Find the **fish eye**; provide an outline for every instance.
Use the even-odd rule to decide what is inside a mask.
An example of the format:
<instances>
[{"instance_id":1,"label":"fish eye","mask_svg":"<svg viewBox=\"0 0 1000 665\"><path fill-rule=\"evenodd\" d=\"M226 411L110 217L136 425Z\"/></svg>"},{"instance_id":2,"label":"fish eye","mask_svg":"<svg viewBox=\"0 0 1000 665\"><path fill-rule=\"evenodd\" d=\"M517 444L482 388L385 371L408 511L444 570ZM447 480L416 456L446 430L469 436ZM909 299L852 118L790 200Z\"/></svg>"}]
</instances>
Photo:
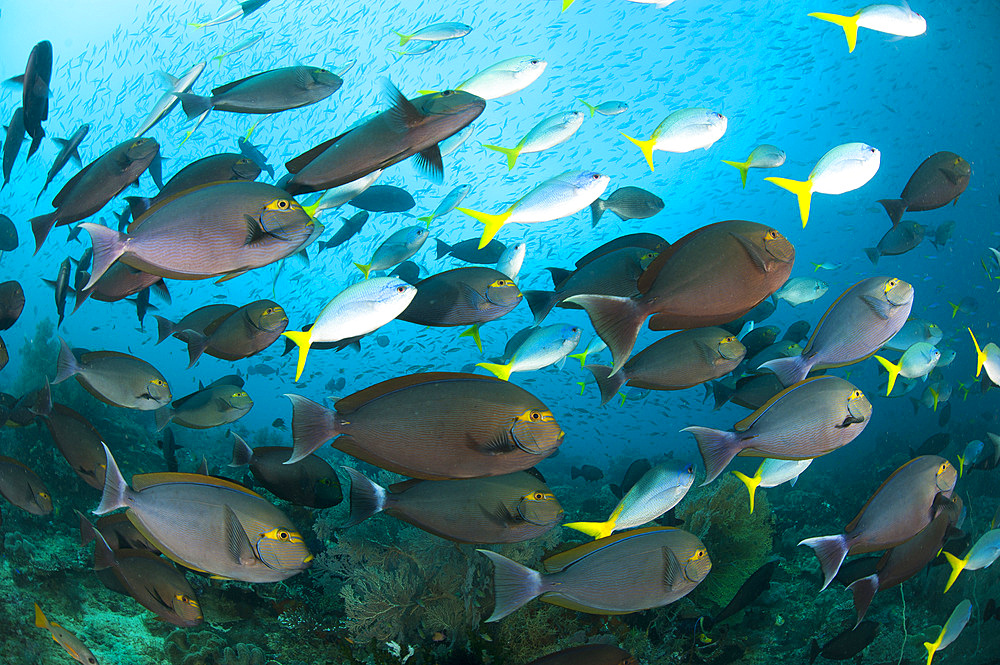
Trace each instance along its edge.
<instances>
[{"instance_id":1,"label":"fish eye","mask_svg":"<svg viewBox=\"0 0 1000 665\"><path fill-rule=\"evenodd\" d=\"M154 378L149 382L155 385L162 386L166 386L166 384L164 380Z\"/></svg>"},{"instance_id":2,"label":"fish eye","mask_svg":"<svg viewBox=\"0 0 1000 665\"><path fill-rule=\"evenodd\" d=\"M277 208L280 210L284 210L288 209L290 203L286 200L278 200L276 203Z\"/></svg>"},{"instance_id":3,"label":"fish eye","mask_svg":"<svg viewBox=\"0 0 1000 665\"><path fill-rule=\"evenodd\" d=\"M541 415L537 412L531 412L530 416L531 420L536 421L540 419Z\"/></svg>"},{"instance_id":4,"label":"fish eye","mask_svg":"<svg viewBox=\"0 0 1000 665\"><path fill-rule=\"evenodd\" d=\"M319 481L320 484L325 486L329 486L331 483L329 479L327 478L321 478Z\"/></svg>"},{"instance_id":5,"label":"fish eye","mask_svg":"<svg viewBox=\"0 0 1000 665\"><path fill-rule=\"evenodd\" d=\"M141 139L137 139L130 144L129 148L135 148L143 144L144 141Z\"/></svg>"},{"instance_id":6,"label":"fish eye","mask_svg":"<svg viewBox=\"0 0 1000 665\"><path fill-rule=\"evenodd\" d=\"M541 492L538 492L534 493L533 498L538 501L543 500L544 496Z\"/></svg>"},{"instance_id":7,"label":"fish eye","mask_svg":"<svg viewBox=\"0 0 1000 665\"><path fill-rule=\"evenodd\" d=\"M267 307L263 312L264 315L268 315L273 313L276 309L272 307Z\"/></svg>"},{"instance_id":8,"label":"fish eye","mask_svg":"<svg viewBox=\"0 0 1000 665\"><path fill-rule=\"evenodd\" d=\"M705 557L707 554L706 550L702 549L698 549L690 558L689 561L694 562L692 561L697 561Z\"/></svg>"},{"instance_id":9,"label":"fish eye","mask_svg":"<svg viewBox=\"0 0 1000 665\"><path fill-rule=\"evenodd\" d=\"M43 499L49 499L50 497L50 495L46 492L39 492L39 497Z\"/></svg>"},{"instance_id":10,"label":"fish eye","mask_svg":"<svg viewBox=\"0 0 1000 665\"><path fill-rule=\"evenodd\" d=\"M777 231L773 229L770 229L765 236L765 240L773 240L779 237L779 235Z\"/></svg>"},{"instance_id":11,"label":"fish eye","mask_svg":"<svg viewBox=\"0 0 1000 665\"><path fill-rule=\"evenodd\" d=\"M403 293L407 290L405 286L398 286L397 285L396 290L398 293Z\"/></svg>"},{"instance_id":12,"label":"fish eye","mask_svg":"<svg viewBox=\"0 0 1000 665\"><path fill-rule=\"evenodd\" d=\"M601 175L597 173L593 173L595 174L592 174L592 179L595 180L595 181L600 179L601 177Z\"/></svg>"},{"instance_id":13,"label":"fish eye","mask_svg":"<svg viewBox=\"0 0 1000 665\"><path fill-rule=\"evenodd\" d=\"M441 97L445 97L450 96L452 95L454 91L452 90L446 90L441 92Z\"/></svg>"},{"instance_id":14,"label":"fish eye","mask_svg":"<svg viewBox=\"0 0 1000 665\"><path fill-rule=\"evenodd\" d=\"M542 61L538 59L532 59L531 61L530 59L530 64L536 65L540 63Z\"/></svg>"},{"instance_id":15,"label":"fish eye","mask_svg":"<svg viewBox=\"0 0 1000 665\"><path fill-rule=\"evenodd\" d=\"M736 337L734 336L730 336L725 338L721 341L724 345L725 344L731 343L736 341Z\"/></svg>"},{"instance_id":16,"label":"fish eye","mask_svg":"<svg viewBox=\"0 0 1000 665\"><path fill-rule=\"evenodd\" d=\"M944 473L947 469L950 463L946 462L941 465L939 469L938 474Z\"/></svg>"}]
</instances>

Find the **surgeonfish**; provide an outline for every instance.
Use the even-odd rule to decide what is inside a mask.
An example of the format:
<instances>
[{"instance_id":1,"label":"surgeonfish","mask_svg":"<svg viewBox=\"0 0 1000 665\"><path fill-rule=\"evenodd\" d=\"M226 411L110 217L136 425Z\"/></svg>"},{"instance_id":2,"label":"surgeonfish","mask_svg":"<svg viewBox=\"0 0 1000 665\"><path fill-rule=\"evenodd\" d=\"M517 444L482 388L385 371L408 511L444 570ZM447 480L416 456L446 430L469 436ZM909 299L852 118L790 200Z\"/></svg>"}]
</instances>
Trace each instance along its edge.
<instances>
[{"instance_id":1,"label":"surgeonfish","mask_svg":"<svg viewBox=\"0 0 1000 665\"><path fill-rule=\"evenodd\" d=\"M237 468L248 466L255 480L276 496L293 504L317 508L327 508L340 504L343 499L340 483L336 473L328 463L317 455L309 455L294 464L288 465L283 463L292 455L292 448L283 446L262 446L252 449L241 436L233 431L234 447L230 467Z\"/></svg>"},{"instance_id":2,"label":"surgeonfish","mask_svg":"<svg viewBox=\"0 0 1000 665\"><path fill-rule=\"evenodd\" d=\"M811 197L813 193L819 193L836 195L855 190L863 186L874 177L880 166L880 150L864 143L855 142L840 145L831 149L820 158L805 181L798 181L785 178L768 177L764 179L797 195L803 227L804 229L809 217Z\"/></svg>"},{"instance_id":3,"label":"surgeonfish","mask_svg":"<svg viewBox=\"0 0 1000 665\"><path fill-rule=\"evenodd\" d=\"M886 210L894 227L900 222L904 213L908 211L916 212L936 209L957 201L968 185L971 177L972 167L967 161L953 152L940 151L925 159L911 176L898 199L884 199L878 201Z\"/></svg>"},{"instance_id":4,"label":"surgeonfish","mask_svg":"<svg viewBox=\"0 0 1000 665\"><path fill-rule=\"evenodd\" d=\"M14 505L30 514L39 516L52 514L53 506L51 494L45 484L33 470L18 460L5 456L0 456L0 495Z\"/></svg>"},{"instance_id":5,"label":"surgeonfish","mask_svg":"<svg viewBox=\"0 0 1000 665\"><path fill-rule=\"evenodd\" d=\"M641 526L650 522L673 509L684 498L694 481L694 465L667 462L651 468L634 484L620 500L608 519L603 522L580 522L566 523L565 527L580 531L597 539L604 538L616 532Z\"/></svg>"},{"instance_id":6,"label":"surgeonfish","mask_svg":"<svg viewBox=\"0 0 1000 665\"><path fill-rule=\"evenodd\" d=\"M113 351L87 352L78 357L65 341L60 338L60 350L57 362L57 374L52 383L57 384L73 377L93 396L109 405L141 410L154 410L167 404L171 398L171 391L163 375L150 364L131 355Z\"/></svg>"}]
</instances>

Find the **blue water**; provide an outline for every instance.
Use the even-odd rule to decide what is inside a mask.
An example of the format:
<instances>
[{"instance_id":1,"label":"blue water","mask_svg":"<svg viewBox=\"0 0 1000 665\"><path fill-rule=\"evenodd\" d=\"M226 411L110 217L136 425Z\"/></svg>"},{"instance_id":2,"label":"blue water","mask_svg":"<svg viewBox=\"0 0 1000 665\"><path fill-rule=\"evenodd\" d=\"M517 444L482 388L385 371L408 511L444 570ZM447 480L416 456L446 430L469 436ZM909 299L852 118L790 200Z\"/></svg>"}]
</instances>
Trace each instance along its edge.
<instances>
[{"instance_id":1,"label":"blue water","mask_svg":"<svg viewBox=\"0 0 1000 665\"><path fill-rule=\"evenodd\" d=\"M389 169L378 182L406 188L418 202L412 215L428 214L454 185L473 185L463 205L496 212L546 178L570 169L591 169L611 176L609 191L631 184L660 195L667 207L652 219L621 222L610 212L592 229L588 210L551 223L505 226L497 238L529 245L519 288L550 288L546 266L571 267L577 257L618 235L645 230L672 240L715 220L746 219L775 226L796 246L795 276L817 276L831 285L823 299L794 309L782 302L767 323L784 327L801 318L815 324L837 294L864 277L885 273L909 281L917 290L912 313L942 326L945 346L958 351L943 379L956 386L951 427L961 444L997 427L998 392L973 389L964 400L958 384L972 385L976 359L965 328L995 340L996 288L979 261L1000 274L987 249L997 240L997 130L1000 84L994 71L1000 6L988 0L913 5L927 19L927 34L898 40L862 28L855 53L849 55L841 28L807 17L810 10L852 14L860 6L839 0L822 3L679 0L664 10L623 1L579 0L562 14L558 2L433 2L360 3L276 0L247 18L200 30L185 25L226 11L228 3L79 3L10 3L1 13L0 76L20 74L33 43L48 38L55 51L47 137L67 137L84 121L93 125L80 150L85 164L132 134L161 93L156 69L177 75L257 32L264 40L207 68L194 88L199 93L259 71L301 63L339 70L354 61L341 90L320 104L271 116L259 123L251 137L276 166L329 138L383 105L378 79L385 76L411 97L420 89L443 89L502 59L533 53L550 63L537 81L516 95L489 102L467 144L445 159L445 182L435 186L406 162ZM256 357L232 363L205 356L188 371L185 347L173 338L157 346L154 320L139 326L132 305L89 301L56 330L73 346L129 352L154 364L168 378L175 398L225 374L267 362L278 374L246 378L255 407L235 428L249 433L291 416L286 391L323 399L328 380L345 377L344 395L390 377L429 369L454 371L485 359L457 329L426 329L396 320L378 331L392 342L384 347L366 340L362 352L313 352L300 385L293 384L294 355L280 357L281 341ZM562 371L551 368L513 378L548 405L567 434L560 457L542 464L543 472L563 473L573 463L619 470L632 458L667 453L696 462L698 450L681 428L695 424L725 429L747 414L732 403L713 413L701 387L602 406L590 377L571 362ZM361 277L351 262L364 262L387 234L414 221L408 214L375 214L358 237L303 264L268 266L217 286L211 281L170 281L171 305L153 298L159 314L174 320L204 304L273 298L287 310L292 328L310 323L325 302ZM42 318L56 319L52 292L40 279L53 279L65 255L79 256L89 241L65 244L66 228L56 229L35 256L27 219L50 210L46 204L75 171L73 163L63 169L37 207L33 203L59 147L49 139L26 165L26 140L9 185L0 194L0 211L16 221L22 247L0 258L3 278L20 280L28 301L20 321L4 335L12 360L0 375L0 388L12 391L22 359L17 352ZM879 198L895 198L921 160L940 149L956 152L974 165L971 183L956 205L907 216L932 228L954 219L954 237L938 250L927 241L905 256L883 257L875 269L863 253L890 227ZM879 395L874 361L846 369L875 405L872 423L857 441L817 463L803 476L848 474L882 456L914 446L938 429L936 413ZM881 169L863 188L838 196L814 195L808 228L802 229L794 196L762 180L764 174L803 179L827 149L855 140L880 149ZM260 118L214 112L186 142L190 124L178 107L148 134L161 144L165 179L189 162L214 152L236 152L236 140ZM654 153L655 172L620 132L645 138L669 112L692 106L708 107L729 117L727 134L711 148L686 154ZM590 116L571 140L542 154L523 155L513 171L479 143L514 145L541 117L584 107L577 101L626 100L630 109L617 117ZM405 31L437 21L462 21L475 27L471 34L419 57L396 57L393 30ZM736 172L719 160L744 160L756 144L776 143L789 155L785 166L769 173L751 170L745 191ZM486 357L499 355L508 336L532 322L524 305L482 330ZM218 431L180 430L177 438L197 458L204 449L224 465L227 445ZM481 226L455 211L432 225L432 235L451 243L480 235ZM432 240L414 258L426 275L462 265L451 257L435 261ZM569 322L584 327L581 349L593 332L583 312L557 309L546 323ZM0 112L5 124L20 101L19 90L0 91ZM953 315L949 303L972 296L979 312ZM116 199L94 217L111 225L124 202ZM320 215L331 233L352 208ZM156 190L147 174L128 195L154 195ZM128 411L126 417L154 431L150 414ZM951 611L949 607L928 610L940 625ZM813 262L840 264L838 269L813 272ZM644 329L636 350L658 337ZM847 520L860 504L852 503L841 511ZM573 493L597 491L577 484Z\"/></svg>"}]
</instances>

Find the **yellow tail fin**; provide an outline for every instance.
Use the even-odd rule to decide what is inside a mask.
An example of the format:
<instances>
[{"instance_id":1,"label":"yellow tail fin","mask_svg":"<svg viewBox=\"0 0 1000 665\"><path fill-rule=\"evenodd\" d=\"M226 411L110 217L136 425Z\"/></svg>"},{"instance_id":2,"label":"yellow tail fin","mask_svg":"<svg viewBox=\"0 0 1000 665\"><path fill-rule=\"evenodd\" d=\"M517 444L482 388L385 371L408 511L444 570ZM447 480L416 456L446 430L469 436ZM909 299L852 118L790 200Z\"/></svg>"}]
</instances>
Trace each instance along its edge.
<instances>
[{"instance_id":1,"label":"yellow tail fin","mask_svg":"<svg viewBox=\"0 0 1000 665\"><path fill-rule=\"evenodd\" d=\"M298 346L299 353L298 358L295 379L297 383L303 371L311 344L311 331L286 331L281 334L288 338Z\"/></svg>"},{"instance_id":2,"label":"yellow tail fin","mask_svg":"<svg viewBox=\"0 0 1000 665\"><path fill-rule=\"evenodd\" d=\"M477 366L485 369L492 373L499 378L507 382L512 372L512 363L503 364L485 363L477 363Z\"/></svg>"},{"instance_id":3,"label":"yellow tail fin","mask_svg":"<svg viewBox=\"0 0 1000 665\"><path fill-rule=\"evenodd\" d=\"M845 16L827 13L810 13L809 16L838 25L843 28L847 41L850 54L855 49L857 38L859 13L852 16Z\"/></svg>"},{"instance_id":4,"label":"yellow tail fin","mask_svg":"<svg viewBox=\"0 0 1000 665\"><path fill-rule=\"evenodd\" d=\"M582 368L585 364L587 355L588 355L586 351L580 353L574 354L569 354L567 357L569 358L578 359Z\"/></svg>"},{"instance_id":5,"label":"yellow tail fin","mask_svg":"<svg viewBox=\"0 0 1000 665\"><path fill-rule=\"evenodd\" d=\"M750 161L741 162L737 162L725 160L720 160L724 163L738 169L740 173L743 188L745 189L748 169L750 165Z\"/></svg>"},{"instance_id":6,"label":"yellow tail fin","mask_svg":"<svg viewBox=\"0 0 1000 665\"><path fill-rule=\"evenodd\" d=\"M354 262L354 265L360 270L361 270L366 280L369 278L369 274L371 270L371 264L363 264Z\"/></svg>"},{"instance_id":7,"label":"yellow tail fin","mask_svg":"<svg viewBox=\"0 0 1000 665\"><path fill-rule=\"evenodd\" d=\"M613 532L616 523L612 519L605 522L577 522L565 524L562 526L576 530L598 539L610 536Z\"/></svg>"},{"instance_id":8,"label":"yellow tail fin","mask_svg":"<svg viewBox=\"0 0 1000 665\"><path fill-rule=\"evenodd\" d=\"M809 217L812 188L812 180L800 181L777 177L768 177L764 179L784 189L791 192L797 196L799 205L803 228L805 228Z\"/></svg>"},{"instance_id":9,"label":"yellow tail fin","mask_svg":"<svg viewBox=\"0 0 1000 665\"><path fill-rule=\"evenodd\" d=\"M946 558L952 569L944 590L945 594L951 587L967 564L967 559L960 559L948 552L944 552Z\"/></svg>"},{"instance_id":10,"label":"yellow tail fin","mask_svg":"<svg viewBox=\"0 0 1000 665\"><path fill-rule=\"evenodd\" d=\"M623 136L638 147L642 152L646 159L651 171L654 171L653 158L652 154L657 139L652 138L647 140L639 140L622 133Z\"/></svg>"},{"instance_id":11,"label":"yellow tail fin","mask_svg":"<svg viewBox=\"0 0 1000 665\"><path fill-rule=\"evenodd\" d=\"M511 171L514 167L521 151L521 143L513 148L504 148L500 146L485 144L483 144L483 147L495 151L500 152L506 156L508 168Z\"/></svg>"},{"instance_id":12,"label":"yellow tail fin","mask_svg":"<svg viewBox=\"0 0 1000 665\"><path fill-rule=\"evenodd\" d=\"M956 304L949 301L948 303L952 308L953 309L952 318L955 318L960 307L960 304Z\"/></svg>"},{"instance_id":13,"label":"yellow tail fin","mask_svg":"<svg viewBox=\"0 0 1000 665\"><path fill-rule=\"evenodd\" d=\"M563 12L567 10L575 1L576 0L563 0L562 5L562 10Z\"/></svg>"},{"instance_id":14,"label":"yellow tail fin","mask_svg":"<svg viewBox=\"0 0 1000 665\"><path fill-rule=\"evenodd\" d=\"M971 328L967 328L974 343L977 356L977 368L975 376L979 377L987 357L985 352L980 347Z\"/></svg>"},{"instance_id":15,"label":"yellow tail fin","mask_svg":"<svg viewBox=\"0 0 1000 665\"><path fill-rule=\"evenodd\" d=\"M400 39L399 48L405 45L409 42L413 35L406 35L397 31L392 32L397 35Z\"/></svg>"},{"instance_id":16,"label":"yellow tail fin","mask_svg":"<svg viewBox=\"0 0 1000 665\"><path fill-rule=\"evenodd\" d=\"M313 204L302 206L303 211L311 218L315 218L315 216L319 208L320 202L323 197L319 197Z\"/></svg>"},{"instance_id":17,"label":"yellow tail fin","mask_svg":"<svg viewBox=\"0 0 1000 665\"><path fill-rule=\"evenodd\" d=\"M474 324L469 328L461 333L460 333L459 337L471 337L476 344L481 354L483 350L480 334L480 324Z\"/></svg>"},{"instance_id":18,"label":"yellow tail fin","mask_svg":"<svg viewBox=\"0 0 1000 665\"><path fill-rule=\"evenodd\" d=\"M875 359L888 371L889 374L886 397L890 395L897 377L901 369L901 365L894 364L878 355L874 355Z\"/></svg>"},{"instance_id":19,"label":"yellow tail fin","mask_svg":"<svg viewBox=\"0 0 1000 665\"><path fill-rule=\"evenodd\" d=\"M49 628L49 624L47 619L37 603L34 604L35 614L35 623L36 627L43 628Z\"/></svg>"},{"instance_id":20,"label":"yellow tail fin","mask_svg":"<svg viewBox=\"0 0 1000 665\"><path fill-rule=\"evenodd\" d=\"M932 396L933 400L933 411L936 412L939 402L939 392L932 387L928 389Z\"/></svg>"},{"instance_id":21,"label":"yellow tail fin","mask_svg":"<svg viewBox=\"0 0 1000 665\"><path fill-rule=\"evenodd\" d=\"M590 113L590 117L594 117L596 110L596 106L592 105L586 101L580 98L576 98L589 109Z\"/></svg>"},{"instance_id":22,"label":"yellow tail fin","mask_svg":"<svg viewBox=\"0 0 1000 665\"><path fill-rule=\"evenodd\" d=\"M489 243L511 215L513 211L513 205L501 214L491 214L460 207L455 209L474 218L485 226L478 248L482 249Z\"/></svg>"},{"instance_id":23,"label":"yellow tail fin","mask_svg":"<svg viewBox=\"0 0 1000 665\"><path fill-rule=\"evenodd\" d=\"M431 215L418 217L417 220L425 223L427 228L429 229L431 221L432 221L436 218L433 214Z\"/></svg>"},{"instance_id":24,"label":"yellow tail fin","mask_svg":"<svg viewBox=\"0 0 1000 665\"><path fill-rule=\"evenodd\" d=\"M964 459L963 455L960 454L956 455L956 456L960 463L959 472L959 478L963 477L964 471Z\"/></svg>"},{"instance_id":25,"label":"yellow tail fin","mask_svg":"<svg viewBox=\"0 0 1000 665\"><path fill-rule=\"evenodd\" d=\"M737 471L732 471L733 474L746 485L749 493L750 503L750 513L753 513L755 505L755 492L761 481L761 472L764 465L761 465L753 477L750 477Z\"/></svg>"}]
</instances>

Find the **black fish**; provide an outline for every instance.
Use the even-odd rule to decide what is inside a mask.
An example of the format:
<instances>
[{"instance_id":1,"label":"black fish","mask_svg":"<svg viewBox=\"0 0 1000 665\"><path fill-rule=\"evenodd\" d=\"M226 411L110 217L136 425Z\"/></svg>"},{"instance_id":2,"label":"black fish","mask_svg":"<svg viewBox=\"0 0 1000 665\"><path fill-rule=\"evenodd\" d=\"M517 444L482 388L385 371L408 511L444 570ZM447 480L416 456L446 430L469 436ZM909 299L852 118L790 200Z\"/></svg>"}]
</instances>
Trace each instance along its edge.
<instances>
[{"instance_id":1,"label":"black fish","mask_svg":"<svg viewBox=\"0 0 1000 665\"><path fill-rule=\"evenodd\" d=\"M281 418L276 418L272 423L272 427L279 429L285 429L285 421Z\"/></svg>"},{"instance_id":2,"label":"black fish","mask_svg":"<svg viewBox=\"0 0 1000 665\"><path fill-rule=\"evenodd\" d=\"M25 298L23 290L20 284L15 280L11 280L0 284L0 331L9 329L18 319L23 309L25 302Z\"/></svg>"},{"instance_id":3,"label":"black fish","mask_svg":"<svg viewBox=\"0 0 1000 665\"><path fill-rule=\"evenodd\" d=\"M347 202L351 206L372 212L404 212L413 208L415 204L413 197L406 191L398 187L387 185L374 185L369 187L353 199Z\"/></svg>"},{"instance_id":4,"label":"black fish","mask_svg":"<svg viewBox=\"0 0 1000 665\"><path fill-rule=\"evenodd\" d=\"M3 188L9 182L13 166L25 136L25 132L23 114L23 109L19 106L15 111L9 124L4 127L6 133L3 148L3 157L2 166L4 177Z\"/></svg>"},{"instance_id":5,"label":"black fish","mask_svg":"<svg viewBox=\"0 0 1000 665\"><path fill-rule=\"evenodd\" d=\"M783 336L781 341L790 341L794 343L800 343L807 339L811 326L811 324L807 321L799 320L789 326Z\"/></svg>"},{"instance_id":6,"label":"black fish","mask_svg":"<svg viewBox=\"0 0 1000 665\"><path fill-rule=\"evenodd\" d=\"M745 608L755 601L759 596L770 588L770 581L778 564L778 560L772 560L759 568L746 580L726 607L717 615L708 622L708 628L718 624Z\"/></svg>"},{"instance_id":7,"label":"black fish","mask_svg":"<svg viewBox=\"0 0 1000 665\"><path fill-rule=\"evenodd\" d=\"M60 265L57 277L55 281L55 302L58 315L58 321L57 326L61 324L64 318L66 301L67 295L69 291L70 259L66 258Z\"/></svg>"},{"instance_id":8,"label":"black fish","mask_svg":"<svg viewBox=\"0 0 1000 665\"><path fill-rule=\"evenodd\" d=\"M122 213L126 224L130 213L132 218L138 219L153 205L186 191L212 183L227 181L256 181L262 169L250 159L240 154L232 153L217 153L197 160L186 165L171 177L169 181L162 186L158 194L153 198L137 197L126 197L129 207L128 211Z\"/></svg>"},{"instance_id":9,"label":"black fish","mask_svg":"<svg viewBox=\"0 0 1000 665\"><path fill-rule=\"evenodd\" d=\"M16 227L11 219L5 215L0 214L0 252L7 251L13 251L18 247L19 243Z\"/></svg>"},{"instance_id":10,"label":"black fish","mask_svg":"<svg viewBox=\"0 0 1000 665\"><path fill-rule=\"evenodd\" d=\"M54 178L72 157L78 166L82 166L82 162L78 150L80 144L86 136L90 129L90 125L86 123L78 128L70 138L66 139L61 139L57 138L53 140L60 145L61 149L48 172L45 182L42 189L36 198L36 204Z\"/></svg>"},{"instance_id":11,"label":"black fish","mask_svg":"<svg viewBox=\"0 0 1000 665\"><path fill-rule=\"evenodd\" d=\"M319 249L322 250L334 248L346 242L359 232L368 220L370 214L366 211L362 210L351 217L343 220L342 227L327 241L318 243Z\"/></svg>"},{"instance_id":12,"label":"black fish","mask_svg":"<svg viewBox=\"0 0 1000 665\"><path fill-rule=\"evenodd\" d=\"M826 658L832 660L847 660L859 654L873 642L879 631L880 624L870 620L865 620L852 629L845 630L821 647L814 638L810 646L809 661L810 665L815 661L818 655L822 655Z\"/></svg>"},{"instance_id":13,"label":"black fish","mask_svg":"<svg viewBox=\"0 0 1000 665\"><path fill-rule=\"evenodd\" d=\"M176 455L176 451L181 447L176 444L174 435L171 429L168 427L163 430L163 438L156 443L161 450L169 472L177 472L178 468L178 461Z\"/></svg>"},{"instance_id":14,"label":"black fish","mask_svg":"<svg viewBox=\"0 0 1000 665\"><path fill-rule=\"evenodd\" d=\"M620 500L652 467L651 462L646 458L642 458L632 462L624 474L622 482L620 486L613 484L610 485L610 489L615 496Z\"/></svg>"},{"instance_id":15,"label":"black fish","mask_svg":"<svg viewBox=\"0 0 1000 665\"><path fill-rule=\"evenodd\" d=\"M575 479L582 476L586 481L593 482L600 480L605 476L602 470L594 466L585 464L581 467L571 466L571 478Z\"/></svg>"},{"instance_id":16,"label":"black fish","mask_svg":"<svg viewBox=\"0 0 1000 665\"><path fill-rule=\"evenodd\" d=\"M415 263L409 260L401 263L388 275L391 277L396 277L412 285L416 285L420 279L420 267Z\"/></svg>"},{"instance_id":17,"label":"black fish","mask_svg":"<svg viewBox=\"0 0 1000 665\"><path fill-rule=\"evenodd\" d=\"M24 75L16 77L10 80L22 84L22 107L24 111L24 128L33 139L27 158L29 159L36 152L45 133L40 124L48 118L49 95L53 55L51 42L44 40L35 45L29 55Z\"/></svg>"},{"instance_id":18,"label":"black fish","mask_svg":"<svg viewBox=\"0 0 1000 665\"><path fill-rule=\"evenodd\" d=\"M478 237L461 241L452 246L437 238L437 251L436 258L440 259L449 255L467 263L488 265L496 264L500 257L506 249L506 245L494 239L481 249L478 247L480 239Z\"/></svg>"},{"instance_id":19,"label":"black fish","mask_svg":"<svg viewBox=\"0 0 1000 665\"><path fill-rule=\"evenodd\" d=\"M910 451L911 457L916 457L926 455L936 455L942 452L949 444L951 440L951 434L946 432L940 432L929 437L915 450L911 448Z\"/></svg>"}]
</instances>

